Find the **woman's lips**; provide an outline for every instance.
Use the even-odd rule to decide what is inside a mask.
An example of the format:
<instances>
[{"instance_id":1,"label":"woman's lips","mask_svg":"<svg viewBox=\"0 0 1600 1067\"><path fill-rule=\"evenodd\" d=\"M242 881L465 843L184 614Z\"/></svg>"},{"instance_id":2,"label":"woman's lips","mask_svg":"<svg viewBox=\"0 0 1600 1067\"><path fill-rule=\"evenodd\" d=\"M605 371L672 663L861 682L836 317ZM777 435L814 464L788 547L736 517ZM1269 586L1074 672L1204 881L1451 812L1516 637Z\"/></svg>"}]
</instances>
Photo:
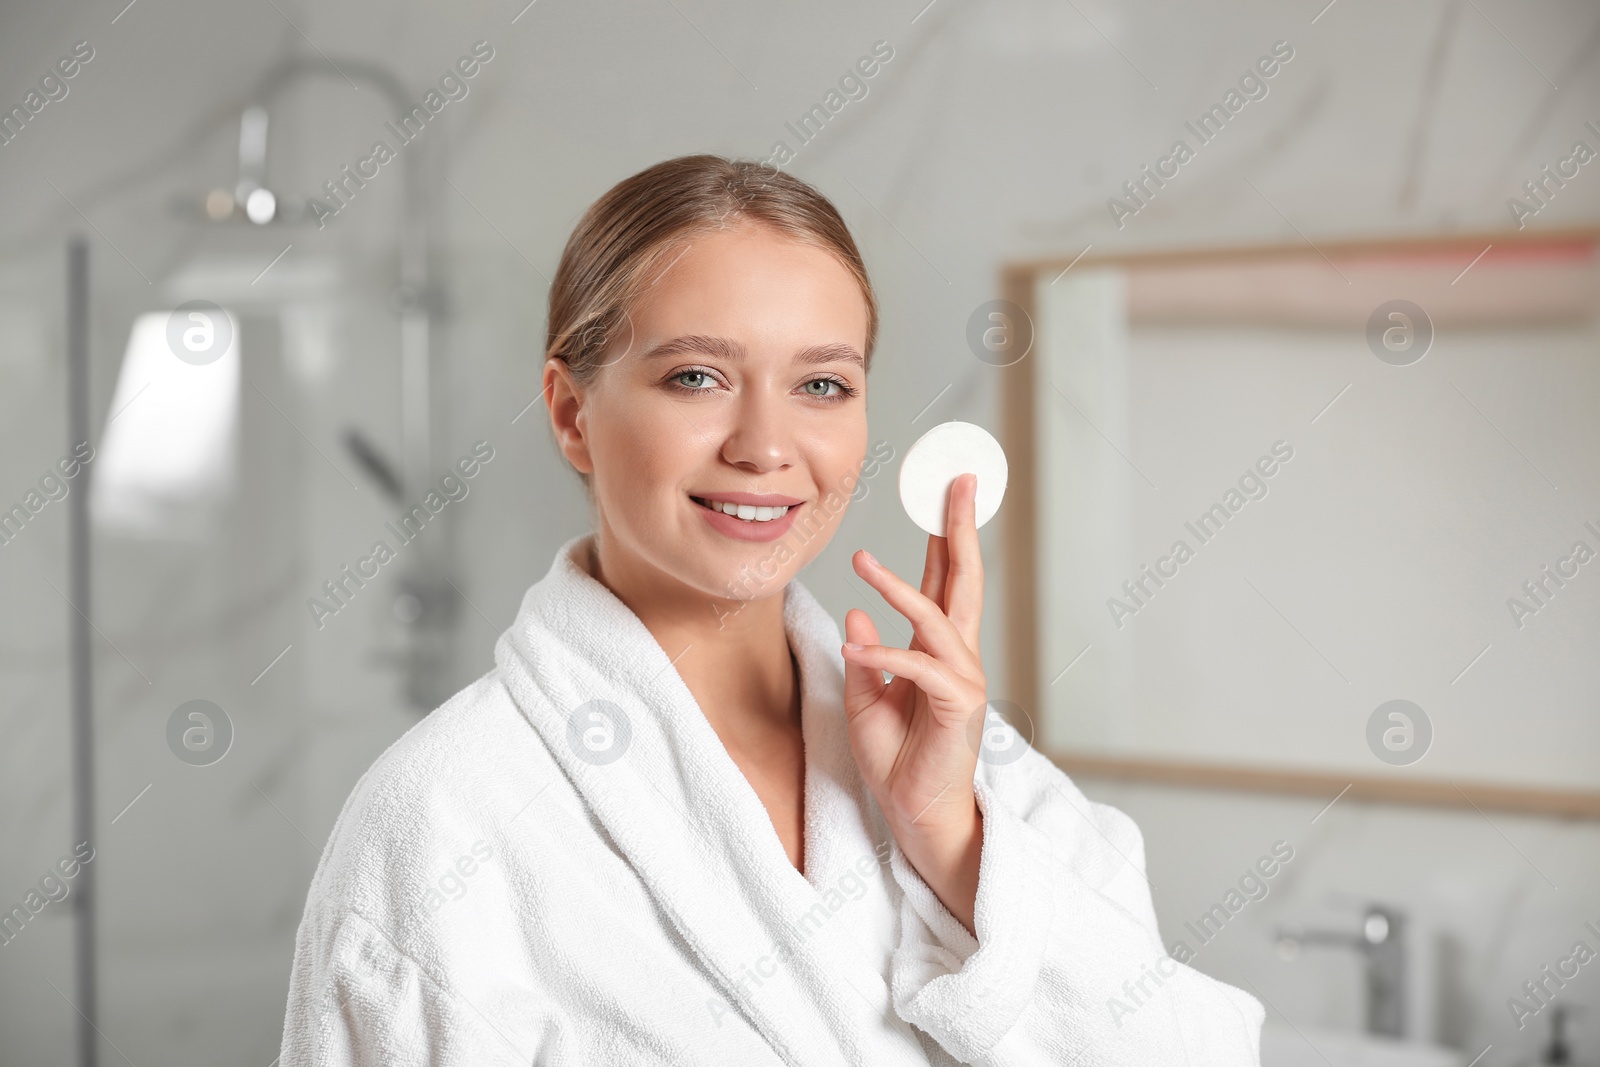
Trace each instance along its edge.
<instances>
[{"instance_id":1,"label":"woman's lips","mask_svg":"<svg viewBox=\"0 0 1600 1067\"><path fill-rule=\"evenodd\" d=\"M800 505L790 505L782 516L765 521L745 520L707 506L691 496L691 502L715 531L736 540L748 542L769 542L777 539L789 530L796 518Z\"/></svg>"}]
</instances>

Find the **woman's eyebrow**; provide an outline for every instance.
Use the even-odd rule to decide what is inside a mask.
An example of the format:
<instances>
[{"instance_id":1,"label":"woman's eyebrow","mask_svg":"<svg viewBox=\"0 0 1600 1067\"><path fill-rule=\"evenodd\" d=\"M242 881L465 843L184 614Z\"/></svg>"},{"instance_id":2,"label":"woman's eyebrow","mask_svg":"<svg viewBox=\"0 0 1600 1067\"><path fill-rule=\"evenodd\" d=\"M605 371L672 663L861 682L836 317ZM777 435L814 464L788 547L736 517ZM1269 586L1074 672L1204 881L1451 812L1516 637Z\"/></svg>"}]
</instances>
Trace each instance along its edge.
<instances>
[{"instance_id":1,"label":"woman's eyebrow","mask_svg":"<svg viewBox=\"0 0 1600 1067\"><path fill-rule=\"evenodd\" d=\"M661 342L651 348L643 357L647 360L674 354L697 353L734 362L742 361L746 354L743 346L723 338L705 335L685 335ZM796 354L795 362L809 365L843 361L864 365L864 359L853 346L842 342L805 347Z\"/></svg>"}]
</instances>

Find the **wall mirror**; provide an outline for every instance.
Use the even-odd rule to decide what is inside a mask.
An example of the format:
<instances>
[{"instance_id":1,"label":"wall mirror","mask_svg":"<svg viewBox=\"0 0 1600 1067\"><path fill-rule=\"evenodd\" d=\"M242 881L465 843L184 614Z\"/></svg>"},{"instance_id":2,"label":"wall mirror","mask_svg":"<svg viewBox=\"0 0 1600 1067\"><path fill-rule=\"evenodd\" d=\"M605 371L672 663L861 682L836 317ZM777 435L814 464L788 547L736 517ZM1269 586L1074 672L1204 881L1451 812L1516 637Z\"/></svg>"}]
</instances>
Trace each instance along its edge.
<instances>
[{"instance_id":1,"label":"wall mirror","mask_svg":"<svg viewBox=\"0 0 1600 1067\"><path fill-rule=\"evenodd\" d=\"M1004 380L1003 438L1013 463L1006 531L1008 633L1010 702L1032 718L1037 743L1074 774L1600 818L1600 230L1534 236L1522 233L1040 260L1007 267L989 348Z\"/></svg>"}]
</instances>

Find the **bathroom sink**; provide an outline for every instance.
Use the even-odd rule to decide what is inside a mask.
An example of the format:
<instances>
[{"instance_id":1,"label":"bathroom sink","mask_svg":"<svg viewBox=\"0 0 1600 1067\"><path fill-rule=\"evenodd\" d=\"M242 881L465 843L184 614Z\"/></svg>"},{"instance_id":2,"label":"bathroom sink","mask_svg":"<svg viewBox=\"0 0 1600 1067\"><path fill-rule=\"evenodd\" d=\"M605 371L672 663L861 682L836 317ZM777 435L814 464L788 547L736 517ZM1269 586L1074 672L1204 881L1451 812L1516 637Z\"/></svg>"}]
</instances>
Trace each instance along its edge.
<instances>
[{"instance_id":1,"label":"bathroom sink","mask_svg":"<svg viewBox=\"0 0 1600 1067\"><path fill-rule=\"evenodd\" d=\"M1263 1025L1261 1044L1261 1067L1349 1067L1462 1067L1464 1061L1458 1052L1434 1045L1302 1025L1297 1028L1278 1021L1269 1021Z\"/></svg>"}]
</instances>

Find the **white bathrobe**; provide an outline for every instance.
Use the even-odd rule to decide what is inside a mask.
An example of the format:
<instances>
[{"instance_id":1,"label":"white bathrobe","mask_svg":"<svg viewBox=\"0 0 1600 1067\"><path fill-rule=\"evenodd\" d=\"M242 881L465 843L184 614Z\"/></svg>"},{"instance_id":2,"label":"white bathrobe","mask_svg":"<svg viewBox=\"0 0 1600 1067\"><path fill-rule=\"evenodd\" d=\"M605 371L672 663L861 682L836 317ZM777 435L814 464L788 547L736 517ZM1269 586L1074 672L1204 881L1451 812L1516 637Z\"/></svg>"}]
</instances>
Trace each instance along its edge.
<instances>
[{"instance_id":1,"label":"white bathrobe","mask_svg":"<svg viewBox=\"0 0 1600 1067\"><path fill-rule=\"evenodd\" d=\"M784 590L784 624L800 670L805 758L804 875L791 864L762 803L720 742L662 648L630 610L586 571L587 535L567 541L495 647L496 667L405 733L360 778L339 816L316 871L297 936L282 1047L281 1065L710 1065L818 1067L973 1064L1159 1067L1257 1067L1262 1008L1253 997L1171 960L1159 940L1137 827L1120 810L1090 801L1037 750L1011 762L980 761L975 781L984 827L973 936L949 913L901 853L855 767L842 704L843 668L837 624L798 581Z\"/></svg>"}]
</instances>

